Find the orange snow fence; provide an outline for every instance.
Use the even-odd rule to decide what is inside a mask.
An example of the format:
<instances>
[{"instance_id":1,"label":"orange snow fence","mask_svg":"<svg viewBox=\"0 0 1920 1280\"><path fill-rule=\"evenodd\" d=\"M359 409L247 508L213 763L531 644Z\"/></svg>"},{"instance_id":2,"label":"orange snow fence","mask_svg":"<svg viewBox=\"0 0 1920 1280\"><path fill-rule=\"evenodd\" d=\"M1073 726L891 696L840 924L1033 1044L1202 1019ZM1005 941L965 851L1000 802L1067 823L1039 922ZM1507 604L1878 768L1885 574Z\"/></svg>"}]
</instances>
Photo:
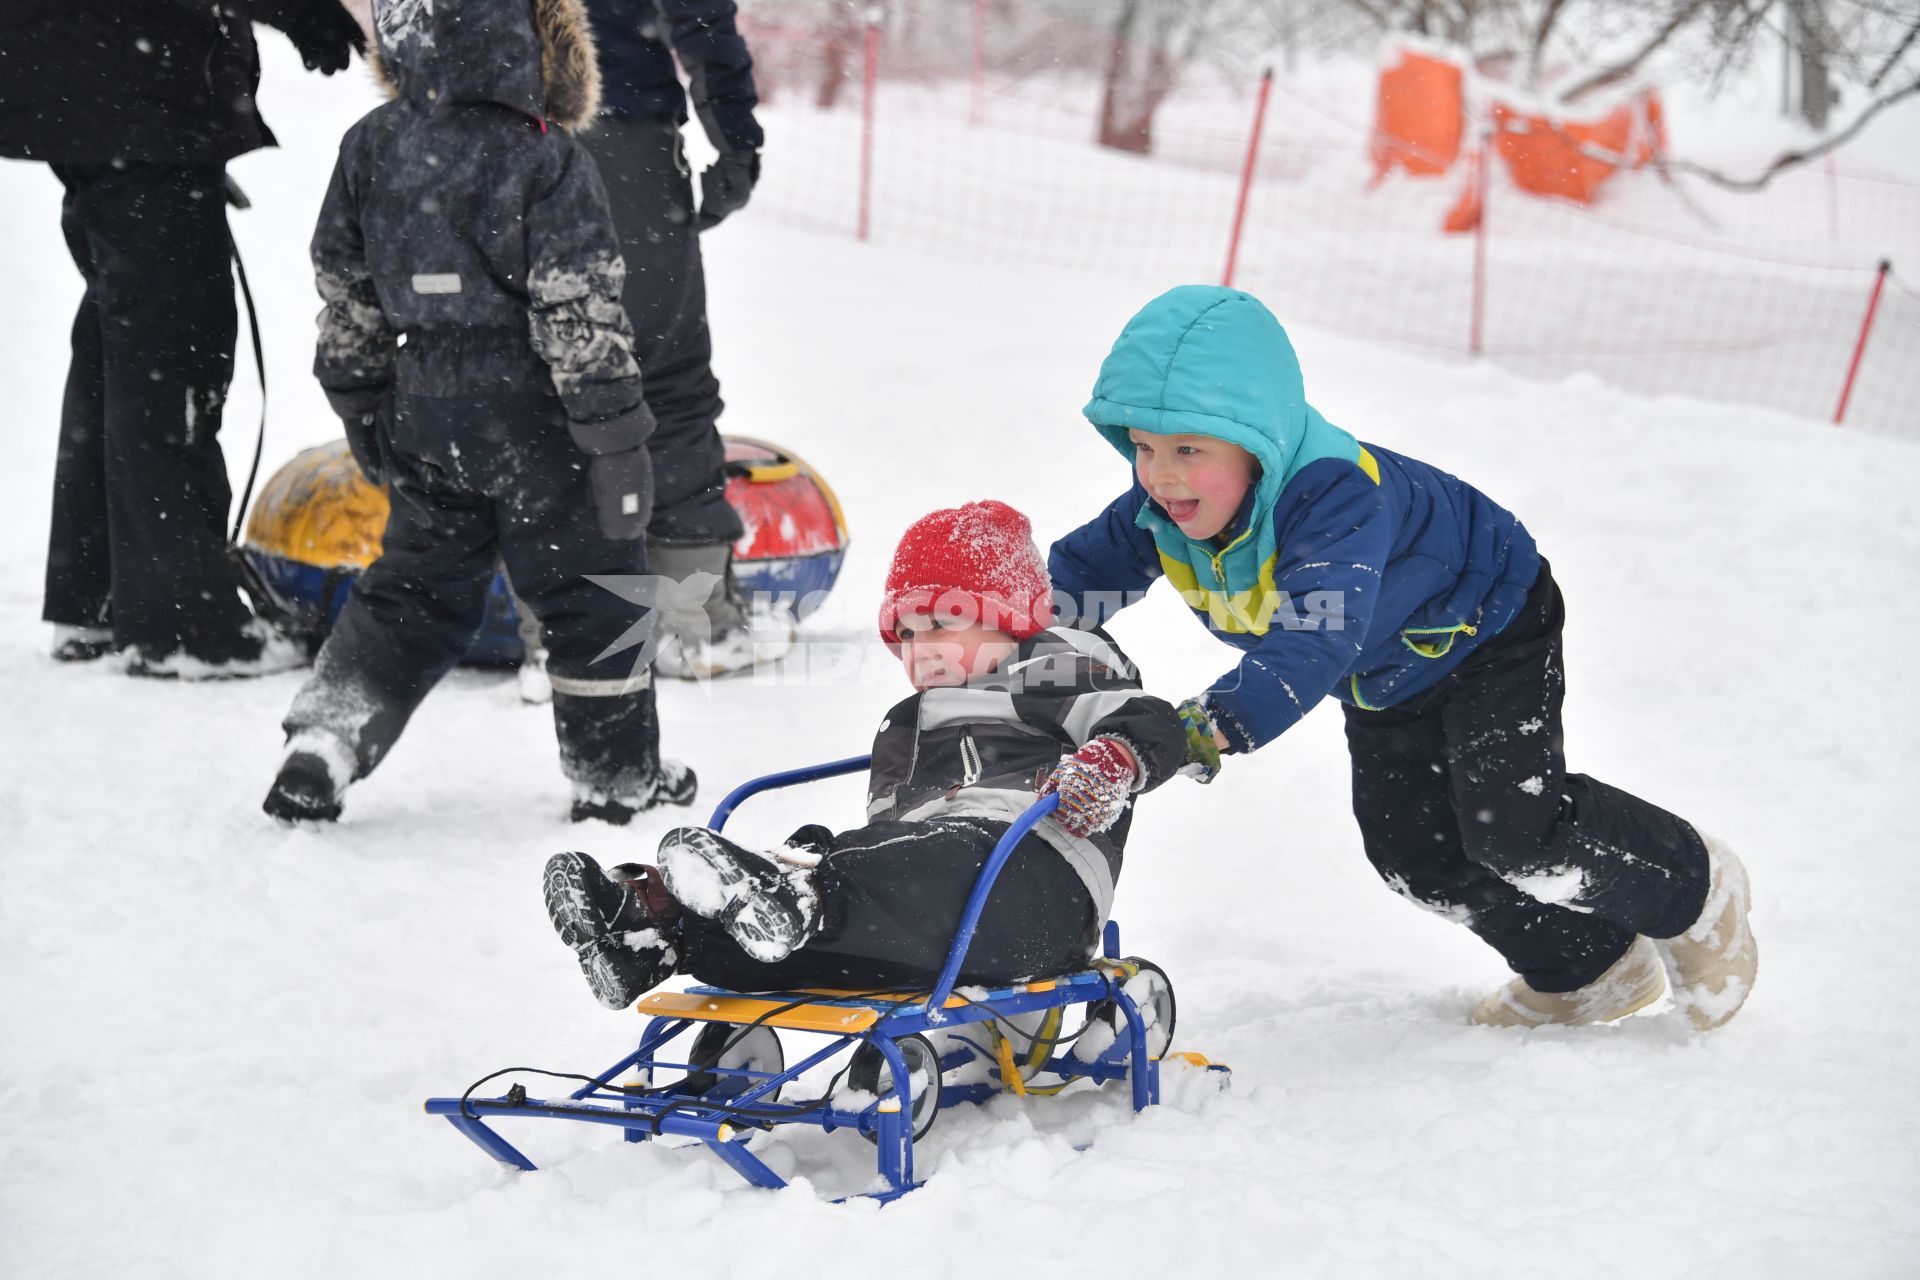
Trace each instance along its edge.
<instances>
[{"instance_id":1,"label":"orange snow fence","mask_svg":"<svg viewBox=\"0 0 1920 1280\"><path fill-rule=\"evenodd\" d=\"M1664 122L1658 94L1650 88L1593 122L1552 121L1543 116L1526 114L1496 101L1491 107L1497 147L1516 185L1530 192L1591 203L1603 185L1622 167L1638 169L1665 150Z\"/></svg>"},{"instance_id":2,"label":"orange snow fence","mask_svg":"<svg viewBox=\"0 0 1920 1280\"><path fill-rule=\"evenodd\" d=\"M1376 118L1370 149L1376 180L1397 166L1413 174L1433 175L1447 172L1459 155L1464 128L1462 68L1458 65L1409 49L1401 49L1397 63L1380 71Z\"/></svg>"}]
</instances>

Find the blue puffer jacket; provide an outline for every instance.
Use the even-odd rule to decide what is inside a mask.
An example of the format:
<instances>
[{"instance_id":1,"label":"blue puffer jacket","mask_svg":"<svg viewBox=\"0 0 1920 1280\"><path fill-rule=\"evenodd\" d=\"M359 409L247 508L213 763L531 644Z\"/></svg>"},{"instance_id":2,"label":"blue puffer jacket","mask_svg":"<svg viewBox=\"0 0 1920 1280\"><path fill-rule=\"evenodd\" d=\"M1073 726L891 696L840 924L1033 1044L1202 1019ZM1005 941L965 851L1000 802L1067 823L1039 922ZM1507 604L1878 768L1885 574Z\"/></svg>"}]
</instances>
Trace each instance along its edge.
<instances>
[{"instance_id":1,"label":"blue puffer jacket","mask_svg":"<svg viewBox=\"0 0 1920 1280\"><path fill-rule=\"evenodd\" d=\"M1246 449L1260 464L1260 476L1223 534L1207 543L1186 538L1137 482L1095 519L1053 544L1048 564L1056 593L1080 608L1079 626L1092 627L1166 575L1202 622L1245 656L1204 695L1208 708L1235 751L1251 750L1275 738L1329 693L1365 710L1392 706L1434 685L1514 617L1538 575L1540 560L1532 538L1515 517L1463 482L1429 465L1361 442L1328 422L1306 401L1300 367L1282 326L1262 304L1248 294L1217 287L1183 286L1156 298L1128 323L1103 364L1084 416L1131 462L1129 430L1213 436Z\"/></svg>"}]
</instances>

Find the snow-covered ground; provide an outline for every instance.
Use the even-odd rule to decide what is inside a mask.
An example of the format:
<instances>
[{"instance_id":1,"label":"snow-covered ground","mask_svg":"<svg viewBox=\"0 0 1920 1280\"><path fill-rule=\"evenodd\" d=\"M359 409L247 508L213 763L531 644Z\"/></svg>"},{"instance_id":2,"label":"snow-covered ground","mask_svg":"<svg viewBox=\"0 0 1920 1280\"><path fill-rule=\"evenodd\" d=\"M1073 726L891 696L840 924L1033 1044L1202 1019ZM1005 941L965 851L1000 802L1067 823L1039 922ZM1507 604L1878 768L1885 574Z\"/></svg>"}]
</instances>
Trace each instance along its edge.
<instances>
[{"instance_id":1,"label":"snow-covered ground","mask_svg":"<svg viewBox=\"0 0 1920 1280\"><path fill-rule=\"evenodd\" d=\"M792 1190L753 1191L713 1158L554 1125L516 1130L543 1171L506 1174L418 1104L505 1065L596 1070L631 1046L638 1020L598 1009L544 919L536 879L548 853L577 846L611 861L644 857L680 813L629 828L569 827L547 713L519 705L510 676L462 671L437 692L335 830L285 832L258 813L297 676L201 687L51 663L38 613L48 487L74 277L57 234L58 186L37 166L0 165L8 298L0 358L13 426L0 489L0 843L0 1271L11 1277L661 1276L1070 1275L1889 1277L1920 1274L1920 1107L1914 1087L1920 877L1903 817L1920 744L1920 679L1906 653L1920 625L1920 454L1912 446L1745 407L1625 396L1584 375L1544 384L1298 328L1311 397L1336 423L1464 474L1526 517L1569 595L1570 762L1683 812L1736 844L1752 871L1764 966L1748 1009L1705 1039L1658 1012L1609 1028L1516 1032L1465 1027L1468 1003L1507 975L1491 951L1379 886L1351 821L1338 714L1329 707L1207 789L1176 782L1142 806L1116 908L1129 947L1171 972L1180 997L1179 1043L1235 1068L1228 1095L1172 1079L1167 1105L1139 1116L1098 1090L948 1113L919 1154L930 1185L888 1208L828 1201L860 1187L871 1151L850 1134L756 1141ZM832 479L850 514L855 545L816 639L862 635L895 535L928 508L994 495L1031 513L1043 542L1087 517L1126 477L1077 412L1112 334L1161 281L963 262L791 228L746 212L707 242L728 428L791 443ZM337 132L371 99L359 84L305 78L268 34L267 107L287 149L235 164L259 208L235 220L265 312L273 393L267 468L336 431L305 371L314 299L302 252ZM795 664L777 680L662 692L667 748L701 770L707 800L750 774L863 750L880 712L904 691L875 641L861 663ZM1115 628L1160 693L1187 694L1232 658L1159 596ZM855 788L838 783L749 807L739 830L777 836L802 818L857 822ZM227 425L229 462L243 476L255 400L242 373Z\"/></svg>"}]
</instances>

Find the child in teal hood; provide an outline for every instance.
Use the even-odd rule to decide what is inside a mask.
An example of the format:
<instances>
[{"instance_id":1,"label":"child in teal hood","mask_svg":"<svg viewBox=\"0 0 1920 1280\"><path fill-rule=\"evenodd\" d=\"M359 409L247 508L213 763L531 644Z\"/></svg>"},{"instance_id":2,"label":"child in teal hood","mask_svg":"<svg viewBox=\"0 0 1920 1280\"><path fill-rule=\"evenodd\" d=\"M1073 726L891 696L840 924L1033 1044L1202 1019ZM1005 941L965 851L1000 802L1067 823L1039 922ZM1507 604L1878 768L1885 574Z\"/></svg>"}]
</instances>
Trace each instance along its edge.
<instances>
[{"instance_id":1,"label":"child in teal hood","mask_svg":"<svg viewBox=\"0 0 1920 1280\"><path fill-rule=\"evenodd\" d=\"M1560 729L1562 598L1526 527L1479 491L1431 465L1355 439L1307 403L1301 368L1281 324L1255 297L1225 288L1184 285L1153 300L1127 323L1102 366L1084 416L1136 468L1132 486L1090 522L1053 544L1048 566L1059 605L1090 629L1166 576L1202 625L1243 654L1235 666L1184 705L1193 775L1210 781L1223 753L1249 753L1281 734L1330 693L1343 702L1354 775L1354 804L1369 858L1392 887L1469 927L1500 952L1519 977L1475 1008L1473 1021L1501 1026L1612 1021L1655 1001L1672 975L1676 998L1701 1030L1724 1023L1743 1003L1757 969L1743 868L1731 851L1675 815L1584 775L1566 773Z\"/></svg>"}]
</instances>

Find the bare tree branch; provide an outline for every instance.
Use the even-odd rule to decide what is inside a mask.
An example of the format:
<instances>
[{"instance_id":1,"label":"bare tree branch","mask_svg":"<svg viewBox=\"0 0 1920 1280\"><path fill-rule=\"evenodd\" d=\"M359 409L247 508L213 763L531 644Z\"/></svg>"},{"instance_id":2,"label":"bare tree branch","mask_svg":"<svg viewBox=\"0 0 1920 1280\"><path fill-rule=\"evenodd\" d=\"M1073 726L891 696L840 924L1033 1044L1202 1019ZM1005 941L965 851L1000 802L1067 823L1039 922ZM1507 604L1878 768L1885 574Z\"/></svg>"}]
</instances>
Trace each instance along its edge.
<instances>
[{"instance_id":1,"label":"bare tree branch","mask_svg":"<svg viewBox=\"0 0 1920 1280\"><path fill-rule=\"evenodd\" d=\"M1870 91L1877 89L1884 78L1904 56L1920 34L1920 17L1916 19L1907 31L1905 36L1876 74L1868 81L1867 86Z\"/></svg>"},{"instance_id":2,"label":"bare tree branch","mask_svg":"<svg viewBox=\"0 0 1920 1280\"><path fill-rule=\"evenodd\" d=\"M1527 68L1526 85L1529 90L1537 89L1542 58L1556 22L1565 4L1565 0L1548 0L1547 6L1535 26Z\"/></svg>"},{"instance_id":3,"label":"bare tree branch","mask_svg":"<svg viewBox=\"0 0 1920 1280\"><path fill-rule=\"evenodd\" d=\"M1563 101L1571 102L1594 90L1619 81L1630 75L1649 57L1704 8L1706 0L1689 0L1686 4L1677 7L1669 18L1634 55L1622 62L1593 74L1560 95Z\"/></svg>"},{"instance_id":4,"label":"bare tree branch","mask_svg":"<svg viewBox=\"0 0 1920 1280\"><path fill-rule=\"evenodd\" d=\"M1694 174L1729 189L1747 191L1759 190L1781 172L1834 151L1857 135L1871 119L1891 105L1920 93L1920 76L1909 83L1874 102L1846 128L1803 150L1788 152L1777 158L1757 176L1749 179L1731 177L1707 166L1688 161L1673 159L1657 162L1664 170Z\"/></svg>"}]
</instances>

